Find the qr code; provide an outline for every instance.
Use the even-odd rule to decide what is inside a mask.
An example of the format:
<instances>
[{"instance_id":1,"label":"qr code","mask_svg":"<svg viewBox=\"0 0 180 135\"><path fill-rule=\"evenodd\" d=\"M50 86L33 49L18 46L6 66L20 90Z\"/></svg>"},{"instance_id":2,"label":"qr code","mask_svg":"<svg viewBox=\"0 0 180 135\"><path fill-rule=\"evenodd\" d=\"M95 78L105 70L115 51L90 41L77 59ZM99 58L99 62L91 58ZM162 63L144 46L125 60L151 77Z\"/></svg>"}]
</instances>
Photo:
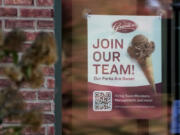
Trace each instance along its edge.
<instances>
[{"instance_id":1,"label":"qr code","mask_svg":"<svg viewBox=\"0 0 180 135\"><path fill-rule=\"evenodd\" d=\"M93 94L93 110L96 111L111 111L112 109L112 92L110 91L94 91Z\"/></svg>"}]
</instances>

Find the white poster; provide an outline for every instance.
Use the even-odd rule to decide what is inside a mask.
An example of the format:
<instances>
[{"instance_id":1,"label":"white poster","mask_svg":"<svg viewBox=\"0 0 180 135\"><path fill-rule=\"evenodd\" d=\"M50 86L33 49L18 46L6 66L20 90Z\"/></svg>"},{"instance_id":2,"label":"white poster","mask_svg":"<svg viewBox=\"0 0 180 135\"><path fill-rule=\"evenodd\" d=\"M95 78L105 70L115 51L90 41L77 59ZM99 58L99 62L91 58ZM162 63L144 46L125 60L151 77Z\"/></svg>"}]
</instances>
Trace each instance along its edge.
<instances>
[{"instance_id":1,"label":"white poster","mask_svg":"<svg viewBox=\"0 0 180 135\"><path fill-rule=\"evenodd\" d=\"M161 106L161 100L159 100L161 94L162 80L161 41L161 16L128 16L106 15L89 15L88 18L88 79L89 101L89 116L94 115L98 115L102 112L107 114L115 112L131 111L135 111L134 115L130 114L119 115L119 117L146 118L157 117L158 114L152 114L157 112ZM142 107L145 111L141 111Z\"/></svg>"}]
</instances>

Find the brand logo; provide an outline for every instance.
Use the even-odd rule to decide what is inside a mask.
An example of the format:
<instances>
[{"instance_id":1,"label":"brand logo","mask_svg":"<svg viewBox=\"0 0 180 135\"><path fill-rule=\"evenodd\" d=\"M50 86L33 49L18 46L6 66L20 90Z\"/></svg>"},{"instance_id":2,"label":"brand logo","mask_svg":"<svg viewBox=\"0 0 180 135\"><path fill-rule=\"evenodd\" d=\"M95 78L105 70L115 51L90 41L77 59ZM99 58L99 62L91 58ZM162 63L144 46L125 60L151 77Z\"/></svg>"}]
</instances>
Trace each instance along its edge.
<instances>
[{"instance_id":1,"label":"brand logo","mask_svg":"<svg viewBox=\"0 0 180 135\"><path fill-rule=\"evenodd\" d=\"M135 31L137 28L137 24L134 22L130 20L128 20L122 19L124 20L119 20L113 23L112 25L113 29L117 32L124 33L129 33Z\"/></svg>"}]
</instances>

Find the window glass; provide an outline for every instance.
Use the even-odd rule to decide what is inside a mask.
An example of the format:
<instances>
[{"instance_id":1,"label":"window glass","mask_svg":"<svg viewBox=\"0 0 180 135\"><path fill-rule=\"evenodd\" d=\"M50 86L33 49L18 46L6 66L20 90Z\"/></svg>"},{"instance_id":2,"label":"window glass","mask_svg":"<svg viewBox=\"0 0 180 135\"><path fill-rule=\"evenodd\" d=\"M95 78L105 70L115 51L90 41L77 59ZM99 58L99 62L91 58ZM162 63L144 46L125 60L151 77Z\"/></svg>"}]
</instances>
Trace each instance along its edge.
<instances>
[{"instance_id":1,"label":"window glass","mask_svg":"<svg viewBox=\"0 0 180 135\"><path fill-rule=\"evenodd\" d=\"M169 77L171 74L167 71L171 70L169 58L170 54L171 36L171 17L172 13L171 4L171 0L62 0L62 19L63 23L62 28L62 32L63 36L62 41L62 90L63 113L62 117L63 123L63 135L145 135L169 135L170 127L170 109L172 97L171 96L171 89ZM157 26L162 26L158 40L161 41L162 54L160 50L162 58L160 64L163 70L159 69L159 75L162 80L162 84L160 89L159 96L160 103L158 107L147 115L143 114L144 108L140 109L135 106L134 111L130 108L123 109L119 109L118 112L107 114L108 112L101 111L97 113L93 113L92 99L93 95L89 90L88 84L88 79L91 74L87 73L91 70L87 68L93 68L88 65L90 49L88 48L90 39L93 35L88 39L88 32L96 31L97 27L90 29L87 24L90 24L87 18L92 15L98 15L96 20L94 18L95 23L106 21L105 19L101 20L99 18L103 16L111 16L117 15L118 17L127 16L144 16L145 18L149 16L160 16L161 21L158 23L162 25L154 25L155 33L158 28ZM140 18L136 18L141 20L142 24L145 24L148 19ZM98 91L98 89L95 85L93 89ZM102 30L101 25L97 25ZM108 27L104 27L105 32ZM118 54L114 54L117 59ZM157 24L158 20L153 22ZM144 117L140 116L141 112Z\"/></svg>"}]
</instances>

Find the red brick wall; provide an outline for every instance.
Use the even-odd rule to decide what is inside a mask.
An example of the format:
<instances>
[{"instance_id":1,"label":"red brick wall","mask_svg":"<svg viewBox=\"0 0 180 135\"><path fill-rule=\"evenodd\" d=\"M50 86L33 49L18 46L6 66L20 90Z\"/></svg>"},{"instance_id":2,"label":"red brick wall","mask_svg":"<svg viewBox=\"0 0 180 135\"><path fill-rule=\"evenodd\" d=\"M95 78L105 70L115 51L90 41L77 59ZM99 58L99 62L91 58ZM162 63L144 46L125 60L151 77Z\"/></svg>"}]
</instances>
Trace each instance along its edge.
<instances>
[{"instance_id":1,"label":"red brick wall","mask_svg":"<svg viewBox=\"0 0 180 135\"><path fill-rule=\"evenodd\" d=\"M8 32L13 28L21 28L25 31L28 38L28 41L24 44L24 49L19 51L24 51L30 44L34 39L39 31L43 30L44 31L50 32L54 32L53 11L53 0L0 0L0 27L4 32ZM42 107L44 112L44 121L41 132L37 134L40 135L54 135L54 100L53 102L54 96L54 68L52 67L44 67L45 79L44 85L40 88L37 90L32 89L25 86L21 89L23 95L27 103L27 108L30 108L36 106ZM6 77L2 76L2 67L10 63L12 61L8 60L7 60L0 64L0 87L6 86L10 83L9 82ZM35 135L35 133L31 133L31 131L27 131L23 134L26 135ZM5 126L17 124L15 123L5 122L7 123L4 123Z\"/></svg>"}]
</instances>

